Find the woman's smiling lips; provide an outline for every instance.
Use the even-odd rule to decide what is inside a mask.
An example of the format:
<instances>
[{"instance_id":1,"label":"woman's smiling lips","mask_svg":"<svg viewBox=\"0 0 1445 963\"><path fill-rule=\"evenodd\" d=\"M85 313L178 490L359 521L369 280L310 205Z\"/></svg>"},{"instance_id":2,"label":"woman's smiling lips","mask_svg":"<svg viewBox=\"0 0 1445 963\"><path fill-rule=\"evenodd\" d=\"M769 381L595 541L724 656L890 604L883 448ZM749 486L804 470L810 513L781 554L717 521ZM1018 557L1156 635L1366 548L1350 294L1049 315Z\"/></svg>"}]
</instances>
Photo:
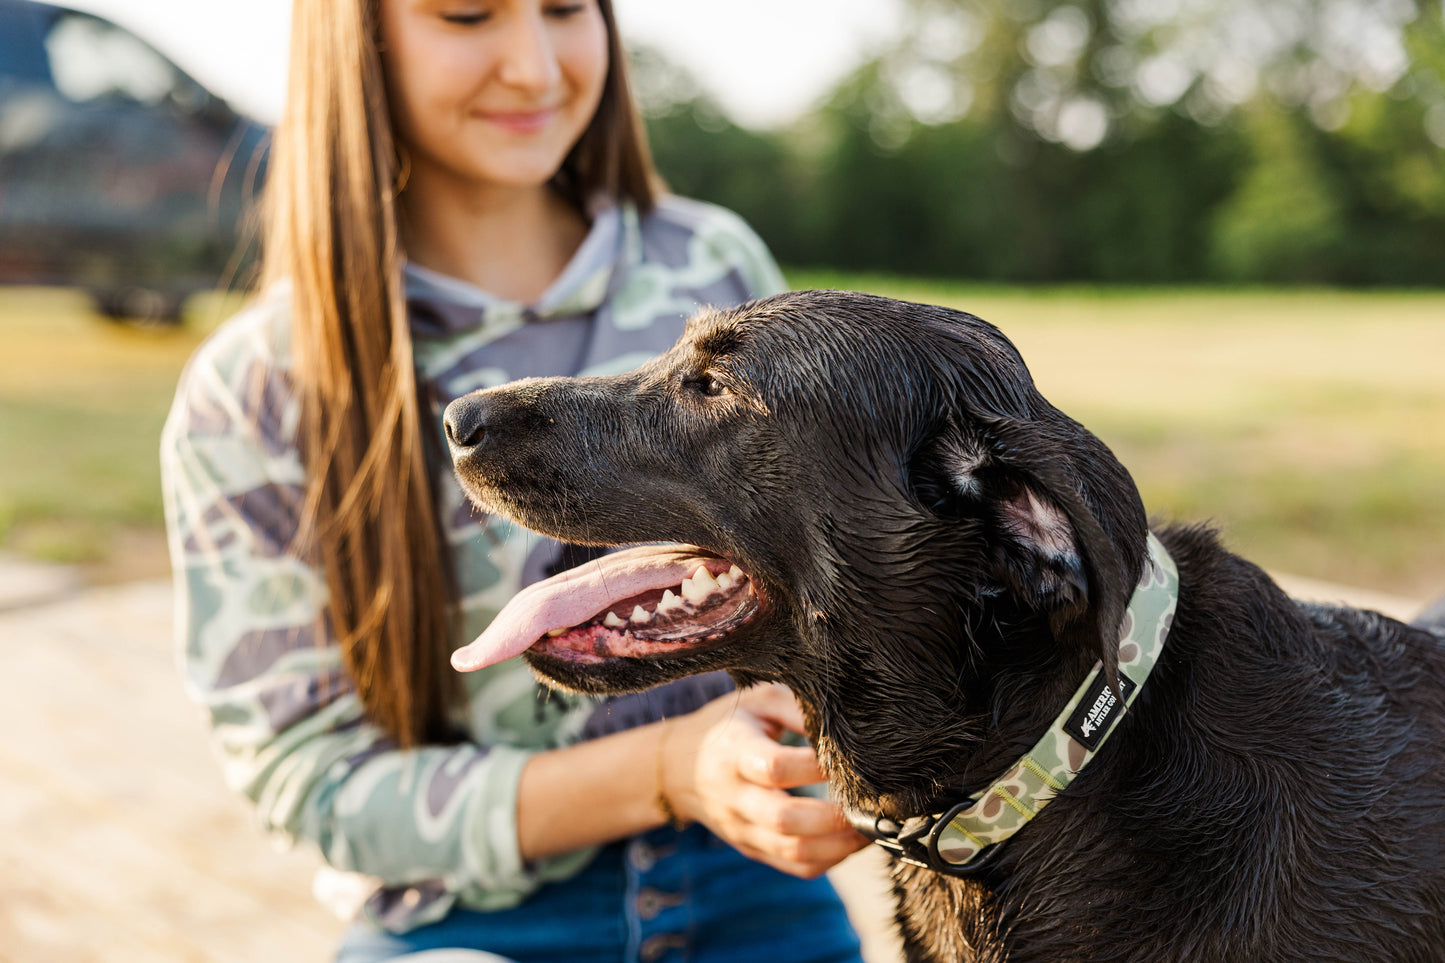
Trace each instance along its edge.
<instances>
[{"instance_id":1,"label":"woman's smiling lips","mask_svg":"<svg viewBox=\"0 0 1445 963\"><path fill-rule=\"evenodd\" d=\"M546 127L559 111L555 107L533 111L474 111L472 115L512 133L524 134L538 132Z\"/></svg>"}]
</instances>

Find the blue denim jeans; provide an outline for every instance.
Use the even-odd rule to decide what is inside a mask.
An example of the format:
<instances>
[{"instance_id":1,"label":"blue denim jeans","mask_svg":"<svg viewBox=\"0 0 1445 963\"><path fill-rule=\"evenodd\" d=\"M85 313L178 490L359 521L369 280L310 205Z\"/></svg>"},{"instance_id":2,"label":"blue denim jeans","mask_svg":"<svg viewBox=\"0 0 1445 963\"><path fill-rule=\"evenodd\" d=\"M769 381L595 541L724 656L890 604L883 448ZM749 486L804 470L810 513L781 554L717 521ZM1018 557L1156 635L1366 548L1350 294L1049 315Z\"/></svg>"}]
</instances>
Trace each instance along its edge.
<instances>
[{"instance_id":1,"label":"blue denim jeans","mask_svg":"<svg viewBox=\"0 0 1445 963\"><path fill-rule=\"evenodd\" d=\"M547 885L517 908L492 913L455 909L441 921L398 936L360 923L347 932L336 963L369 963L442 947L482 950L524 963L861 963L859 944L839 899L826 879L802 881L745 858L700 826L679 832L664 828L603 849L592 863L573 879Z\"/></svg>"}]
</instances>

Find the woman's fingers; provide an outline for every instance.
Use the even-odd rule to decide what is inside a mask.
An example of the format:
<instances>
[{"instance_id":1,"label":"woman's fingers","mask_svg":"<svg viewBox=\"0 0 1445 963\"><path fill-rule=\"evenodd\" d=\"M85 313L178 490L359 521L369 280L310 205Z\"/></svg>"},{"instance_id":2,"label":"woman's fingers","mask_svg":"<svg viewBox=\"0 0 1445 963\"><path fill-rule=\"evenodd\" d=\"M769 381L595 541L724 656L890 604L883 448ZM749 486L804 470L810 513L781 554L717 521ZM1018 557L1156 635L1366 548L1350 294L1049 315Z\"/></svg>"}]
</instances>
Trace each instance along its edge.
<instances>
[{"instance_id":1,"label":"woman's fingers","mask_svg":"<svg viewBox=\"0 0 1445 963\"><path fill-rule=\"evenodd\" d=\"M795 788L826 780L812 747L790 747L781 745L759 734L746 747L739 759L739 772L747 780L758 785L782 789Z\"/></svg>"},{"instance_id":2,"label":"woman's fingers","mask_svg":"<svg viewBox=\"0 0 1445 963\"><path fill-rule=\"evenodd\" d=\"M739 701L740 706L748 709L764 719L790 731L801 734L805 734L805 720L795 697L787 687L778 683L764 683L741 690Z\"/></svg>"},{"instance_id":3,"label":"woman's fingers","mask_svg":"<svg viewBox=\"0 0 1445 963\"><path fill-rule=\"evenodd\" d=\"M791 693L783 686L762 686L723 698L679 720L676 735L666 743L670 758L664 787L674 807L687 818L697 819L748 856L796 876L815 877L867 843L848 824L840 809L829 801L789 795L785 790L825 779L813 748L780 745L772 738L785 728L801 728L802 718Z\"/></svg>"},{"instance_id":4,"label":"woman's fingers","mask_svg":"<svg viewBox=\"0 0 1445 963\"><path fill-rule=\"evenodd\" d=\"M834 804L816 799L794 797L778 790L742 784L735 797L731 815L735 822L733 830L739 842L752 852L748 854L794 875L810 877L824 872L847 856L866 845L867 841L852 829Z\"/></svg>"},{"instance_id":5,"label":"woman's fingers","mask_svg":"<svg viewBox=\"0 0 1445 963\"><path fill-rule=\"evenodd\" d=\"M782 871L805 878L812 878L826 872L853 853L867 845L866 841L853 832L835 833L823 836L791 836L775 834L752 826L748 831L740 833L736 845L752 858L766 863Z\"/></svg>"},{"instance_id":6,"label":"woman's fingers","mask_svg":"<svg viewBox=\"0 0 1445 963\"><path fill-rule=\"evenodd\" d=\"M740 819L776 835L799 836L822 836L851 830L849 823L835 804L824 800L794 796L779 790L743 784L734 797L732 809Z\"/></svg>"}]
</instances>

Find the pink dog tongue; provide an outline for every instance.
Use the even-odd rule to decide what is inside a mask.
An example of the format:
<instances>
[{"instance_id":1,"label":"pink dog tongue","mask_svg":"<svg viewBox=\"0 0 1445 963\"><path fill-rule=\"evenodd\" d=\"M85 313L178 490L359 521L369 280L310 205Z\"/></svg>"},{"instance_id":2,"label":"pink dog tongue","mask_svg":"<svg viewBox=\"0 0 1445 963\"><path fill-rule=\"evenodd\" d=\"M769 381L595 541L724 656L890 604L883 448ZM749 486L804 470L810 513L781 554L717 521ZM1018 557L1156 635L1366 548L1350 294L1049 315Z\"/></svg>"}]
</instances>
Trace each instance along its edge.
<instances>
[{"instance_id":1,"label":"pink dog tongue","mask_svg":"<svg viewBox=\"0 0 1445 963\"><path fill-rule=\"evenodd\" d=\"M608 609L611 603L653 590L677 586L703 563L716 557L703 555L694 546L676 545L640 546L613 553L530 586L517 593L476 640L452 653L451 666L460 671L471 671L492 665L522 653L552 629L568 628L587 621Z\"/></svg>"}]
</instances>

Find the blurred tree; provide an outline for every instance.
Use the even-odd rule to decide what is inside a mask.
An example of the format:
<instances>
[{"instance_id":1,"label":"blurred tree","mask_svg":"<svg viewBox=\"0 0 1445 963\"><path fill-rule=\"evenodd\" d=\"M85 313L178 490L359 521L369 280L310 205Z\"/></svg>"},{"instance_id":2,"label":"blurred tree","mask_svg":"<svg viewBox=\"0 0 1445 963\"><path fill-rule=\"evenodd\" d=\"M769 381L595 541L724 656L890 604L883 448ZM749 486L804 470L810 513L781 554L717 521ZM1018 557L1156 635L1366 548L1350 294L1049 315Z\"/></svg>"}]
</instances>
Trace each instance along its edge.
<instances>
[{"instance_id":1,"label":"blurred tree","mask_svg":"<svg viewBox=\"0 0 1445 963\"><path fill-rule=\"evenodd\" d=\"M793 263L1012 280L1190 281L1199 280L1439 284L1445 259L1445 6L1435 0L1020 0L906 0L905 27L895 45L853 73L822 106L784 132L737 129L678 69L643 57L644 99L661 167L679 190L728 204L753 222L783 260Z\"/></svg>"},{"instance_id":2,"label":"blurred tree","mask_svg":"<svg viewBox=\"0 0 1445 963\"><path fill-rule=\"evenodd\" d=\"M633 85L647 124L649 140L659 169L674 192L715 202L741 213L781 256L796 257L805 254L795 217L798 205L794 196L793 155L779 135L749 130L734 123L686 70L649 47L630 51Z\"/></svg>"},{"instance_id":3,"label":"blurred tree","mask_svg":"<svg viewBox=\"0 0 1445 963\"><path fill-rule=\"evenodd\" d=\"M1332 280L1332 266L1338 263L1347 229L1340 185L1325 167L1320 134L1294 113L1257 109L1250 112L1245 123L1254 157L1237 189L1215 214L1212 260L1218 275L1232 280L1321 282Z\"/></svg>"}]
</instances>

